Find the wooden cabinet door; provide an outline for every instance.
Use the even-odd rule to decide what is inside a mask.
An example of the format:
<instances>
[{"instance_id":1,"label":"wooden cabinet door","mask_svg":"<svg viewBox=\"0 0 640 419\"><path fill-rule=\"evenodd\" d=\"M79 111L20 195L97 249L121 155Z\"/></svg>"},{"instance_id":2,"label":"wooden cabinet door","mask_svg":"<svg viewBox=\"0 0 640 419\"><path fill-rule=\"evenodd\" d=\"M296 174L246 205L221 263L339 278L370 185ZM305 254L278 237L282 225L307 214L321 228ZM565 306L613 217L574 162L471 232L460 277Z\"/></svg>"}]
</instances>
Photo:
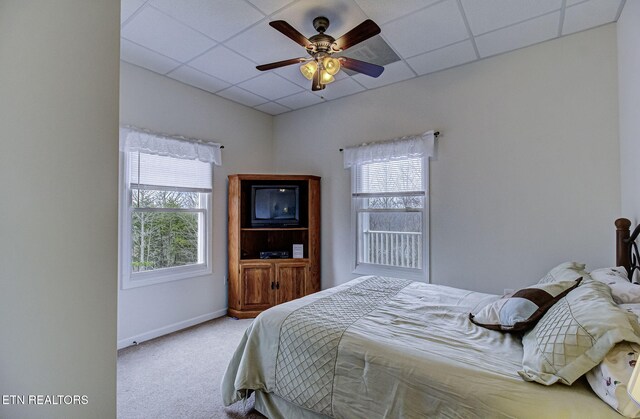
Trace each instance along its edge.
<instances>
[{"instance_id":1,"label":"wooden cabinet door","mask_svg":"<svg viewBox=\"0 0 640 419\"><path fill-rule=\"evenodd\" d=\"M274 305L275 285L275 280L273 264L269 263L241 263L240 268L240 278L242 287L241 298L241 310L264 310Z\"/></svg>"},{"instance_id":2,"label":"wooden cabinet door","mask_svg":"<svg viewBox=\"0 0 640 419\"><path fill-rule=\"evenodd\" d=\"M305 295L305 285L308 273L308 264L305 262L293 262L289 263L276 263L276 286L277 290L276 297L276 304L280 304L286 302L299 298Z\"/></svg>"}]
</instances>

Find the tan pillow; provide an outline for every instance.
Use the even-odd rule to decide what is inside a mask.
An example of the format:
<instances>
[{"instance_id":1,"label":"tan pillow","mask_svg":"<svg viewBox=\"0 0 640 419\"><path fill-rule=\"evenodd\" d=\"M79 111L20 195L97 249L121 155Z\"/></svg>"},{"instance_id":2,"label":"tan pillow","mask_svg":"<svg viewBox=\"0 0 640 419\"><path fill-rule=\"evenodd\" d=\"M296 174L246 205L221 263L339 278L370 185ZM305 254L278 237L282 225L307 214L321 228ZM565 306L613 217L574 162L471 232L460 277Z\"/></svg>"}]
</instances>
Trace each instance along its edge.
<instances>
[{"instance_id":1,"label":"tan pillow","mask_svg":"<svg viewBox=\"0 0 640 419\"><path fill-rule=\"evenodd\" d=\"M573 262L565 262L551 269L538 283L542 284L563 281L574 281L581 277L586 280L591 278L585 270L586 265L581 263Z\"/></svg>"},{"instance_id":2,"label":"tan pillow","mask_svg":"<svg viewBox=\"0 0 640 419\"><path fill-rule=\"evenodd\" d=\"M523 338L523 369L518 372L523 379L549 385L559 382L570 385L581 376L600 363L613 346L622 341L640 343L640 329L634 315L620 308L613 302L609 288L601 282L589 280L579 286L557 302L542 318L532 330L526 333Z\"/></svg>"}]
</instances>

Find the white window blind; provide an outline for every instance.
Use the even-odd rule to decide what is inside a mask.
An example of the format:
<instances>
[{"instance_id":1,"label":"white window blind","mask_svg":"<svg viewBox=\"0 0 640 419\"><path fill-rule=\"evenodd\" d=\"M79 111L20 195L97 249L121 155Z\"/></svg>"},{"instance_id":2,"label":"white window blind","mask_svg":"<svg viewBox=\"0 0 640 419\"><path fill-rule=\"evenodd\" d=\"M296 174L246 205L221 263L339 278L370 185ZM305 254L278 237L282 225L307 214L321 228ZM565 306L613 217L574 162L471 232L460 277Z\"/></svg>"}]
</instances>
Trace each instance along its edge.
<instances>
[{"instance_id":1,"label":"white window blind","mask_svg":"<svg viewBox=\"0 0 640 419\"><path fill-rule=\"evenodd\" d=\"M395 160L362 164L357 166L357 187L354 193L355 196L369 195L408 194L424 194L424 177L422 176L423 168L423 158L408 158L401 160Z\"/></svg>"},{"instance_id":2,"label":"white window blind","mask_svg":"<svg viewBox=\"0 0 640 419\"><path fill-rule=\"evenodd\" d=\"M129 180L132 188L200 192L212 192L212 164L196 160L189 160L137 152L129 152Z\"/></svg>"}]
</instances>

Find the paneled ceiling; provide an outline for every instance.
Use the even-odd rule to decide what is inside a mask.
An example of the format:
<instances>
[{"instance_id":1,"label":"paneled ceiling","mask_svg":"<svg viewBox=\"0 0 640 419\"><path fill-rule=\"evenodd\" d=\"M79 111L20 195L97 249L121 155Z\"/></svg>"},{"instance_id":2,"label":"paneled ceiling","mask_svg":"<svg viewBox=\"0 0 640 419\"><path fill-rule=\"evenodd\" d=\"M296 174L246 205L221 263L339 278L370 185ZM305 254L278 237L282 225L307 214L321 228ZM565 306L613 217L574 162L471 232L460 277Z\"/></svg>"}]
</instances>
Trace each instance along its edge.
<instances>
[{"instance_id":1,"label":"paneled ceiling","mask_svg":"<svg viewBox=\"0 0 640 419\"><path fill-rule=\"evenodd\" d=\"M121 25L121 56L122 60L272 115L286 112L456 66L612 22L618 19L626 0L334 0L122 0ZM316 33L312 25L313 18L320 15L328 17L331 23L327 33L337 38L367 18L374 20L382 29L381 34L362 44L364 55L378 52L377 45L386 43L400 59L385 66L385 72L378 78L341 71L334 82L319 92L311 92L311 82L304 78L296 65L265 72L256 71L256 65L307 55L304 49L268 25L271 20L285 20L308 38Z\"/></svg>"}]
</instances>

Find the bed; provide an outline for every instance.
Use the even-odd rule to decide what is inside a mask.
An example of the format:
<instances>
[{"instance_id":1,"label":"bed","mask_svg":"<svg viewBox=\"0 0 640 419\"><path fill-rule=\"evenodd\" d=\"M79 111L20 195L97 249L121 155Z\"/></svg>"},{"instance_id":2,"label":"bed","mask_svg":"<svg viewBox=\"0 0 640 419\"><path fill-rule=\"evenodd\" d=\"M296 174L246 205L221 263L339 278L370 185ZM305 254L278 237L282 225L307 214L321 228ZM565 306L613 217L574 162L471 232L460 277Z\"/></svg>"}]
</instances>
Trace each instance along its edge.
<instances>
[{"instance_id":1,"label":"bed","mask_svg":"<svg viewBox=\"0 0 640 419\"><path fill-rule=\"evenodd\" d=\"M255 392L255 408L269 418L472 418L501 417L534 418L546 417L579 418L621 418L619 414L597 397L583 378L569 386L558 384L547 386L524 381L517 371L522 369L523 349L520 335L498 332L477 326L469 321L469 313L500 298L499 296L393 278L368 276L358 278L339 286L272 308L258 316L246 332L228 367L222 382L223 401L227 405L246 399ZM626 236L623 228L618 231L618 263L631 265L633 250L627 225Z\"/></svg>"}]
</instances>

